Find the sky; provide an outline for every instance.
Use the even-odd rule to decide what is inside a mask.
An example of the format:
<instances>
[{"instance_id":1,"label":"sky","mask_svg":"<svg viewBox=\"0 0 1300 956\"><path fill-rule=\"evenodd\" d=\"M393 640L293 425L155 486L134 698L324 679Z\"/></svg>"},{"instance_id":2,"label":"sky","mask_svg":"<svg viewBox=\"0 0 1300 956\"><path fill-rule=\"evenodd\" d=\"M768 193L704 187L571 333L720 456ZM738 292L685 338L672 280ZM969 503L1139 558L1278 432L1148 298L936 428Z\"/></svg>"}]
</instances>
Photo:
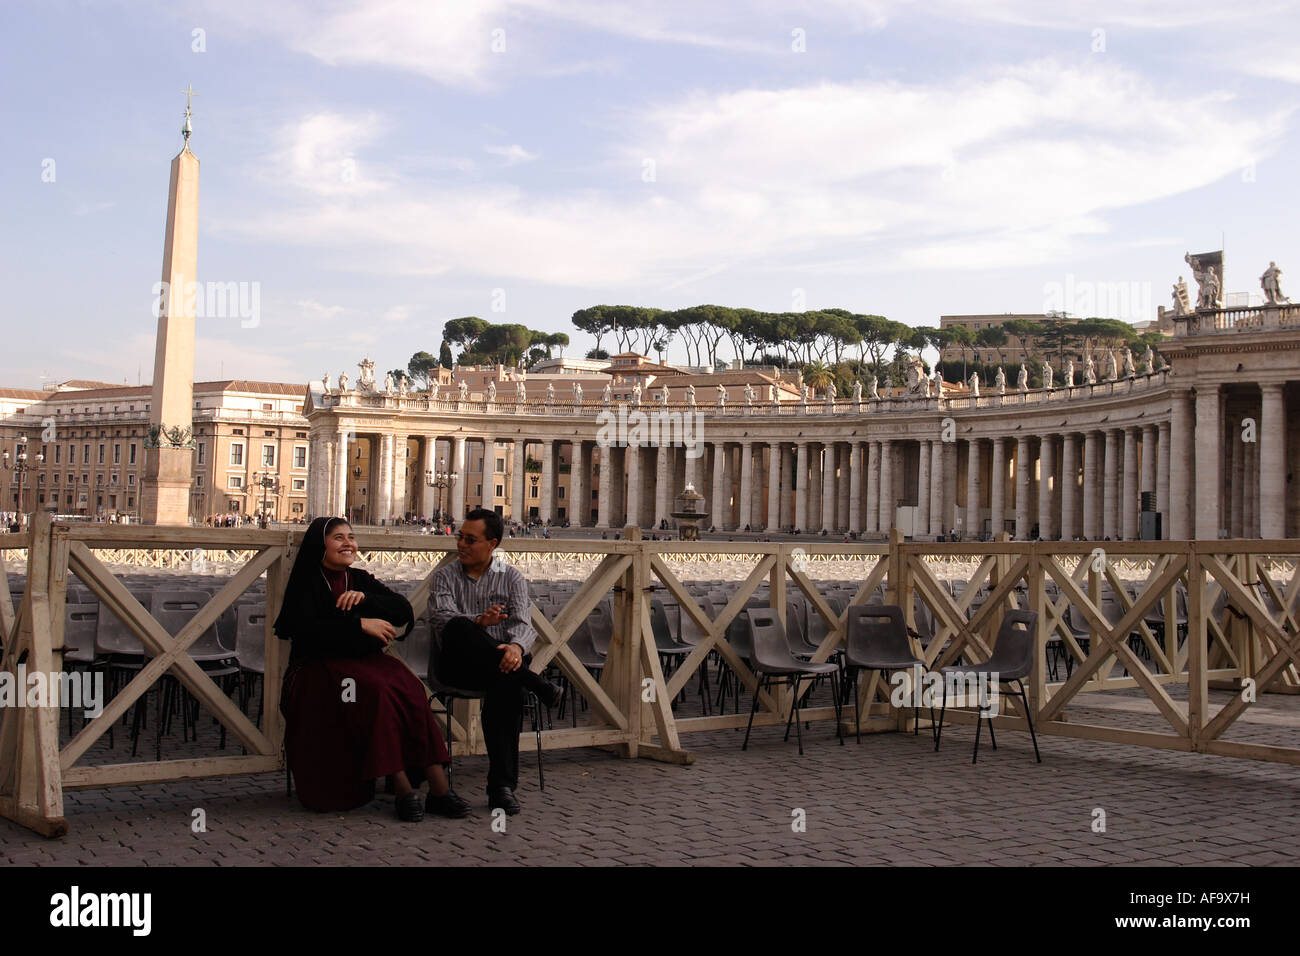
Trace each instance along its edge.
<instances>
[{"instance_id":1,"label":"sky","mask_svg":"<svg viewBox=\"0 0 1300 956\"><path fill-rule=\"evenodd\" d=\"M768 0L471 0L408 2L5 0L0 5L0 218L1 386L34 388L71 377L144 384L151 380L169 165L180 148L186 86L194 87L192 150L200 160L199 280L239 289L243 303L198 319L195 379L238 378L295 382L348 371L368 355L381 373L440 345L443 322L465 314L571 334L570 356L594 345L569 322L574 310L601 303L678 308L705 302L777 312L837 307L927 326L944 314L1066 312L1149 321L1180 275L1192 282L1183 254L1225 249L1227 293L1258 294L1260 273L1277 260L1284 292L1300 300L1300 243L1290 222L1300 201L1299 4L1274 0L831 0L791 3ZM667 358L686 361L680 341Z\"/></svg>"}]
</instances>

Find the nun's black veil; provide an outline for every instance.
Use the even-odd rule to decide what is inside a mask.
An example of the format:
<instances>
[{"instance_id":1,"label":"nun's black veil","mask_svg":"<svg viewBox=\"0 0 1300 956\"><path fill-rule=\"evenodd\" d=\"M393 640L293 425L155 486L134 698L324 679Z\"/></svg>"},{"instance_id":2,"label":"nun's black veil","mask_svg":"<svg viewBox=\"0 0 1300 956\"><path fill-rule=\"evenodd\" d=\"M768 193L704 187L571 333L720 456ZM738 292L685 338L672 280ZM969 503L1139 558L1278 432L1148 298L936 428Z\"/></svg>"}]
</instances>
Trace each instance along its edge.
<instances>
[{"instance_id":1,"label":"nun's black veil","mask_svg":"<svg viewBox=\"0 0 1300 956\"><path fill-rule=\"evenodd\" d=\"M343 517L322 517L315 518L305 532L290 573L280 612L274 624L275 631L281 639L290 639L296 635L296 626L302 621L305 604L312 600L312 595L318 584L324 582L319 572L325 553L325 543L328 535L338 524L349 524Z\"/></svg>"}]
</instances>

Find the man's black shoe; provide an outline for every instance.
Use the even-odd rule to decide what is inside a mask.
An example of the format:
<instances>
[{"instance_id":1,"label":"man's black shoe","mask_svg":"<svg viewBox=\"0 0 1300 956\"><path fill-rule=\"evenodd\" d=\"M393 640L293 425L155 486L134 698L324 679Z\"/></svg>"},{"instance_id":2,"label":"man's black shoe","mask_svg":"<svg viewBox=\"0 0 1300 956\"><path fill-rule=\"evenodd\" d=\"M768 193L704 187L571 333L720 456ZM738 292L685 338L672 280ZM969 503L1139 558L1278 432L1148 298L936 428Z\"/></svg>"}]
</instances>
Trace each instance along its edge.
<instances>
[{"instance_id":1,"label":"man's black shoe","mask_svg":"<svg viewBox=\"0 0 1300 956\"><path fill-rule=\"evenodd\" d=\"M402 822L419 822L423 820L425 812L419 799L419 793L412 792L407 794L396 797L395 802L396 815Z\"/></svg>"},{"instance_id":2,"label":"man's black shoe","mask_svg":"<svg viewBox=\"0 0 1300 956\"><path fill-rule=\"evenodd\" d=\"M464 818L471 814L471 805L452 790L446 794L438 797L431 793L426 797L425 808L426 813L454 819Z\"/></svg>"},{"instance_id":3,"label":"man's black shoe","mask_svg":"<svg viewBox=\"0 0 1300 956\"><path fill-rule=\"evenodd\" d=\"M499 808L504 809L507 815L516 815L522 810L510 787L499 787L488 791L489 807L493 809Z\"/></svg>"},{"instance_id":4,"label":"man's black shoe","mask_svg":"<svg viewBox=\"0 0 1300 956\"><path fill-rule=\"evenodd\" d=\"M534 691L543 705L549 709L556 707L562 698L564 693L563 688L556 684L548 681L541 681L534 689Z\"/></svg>"}]
</instances>

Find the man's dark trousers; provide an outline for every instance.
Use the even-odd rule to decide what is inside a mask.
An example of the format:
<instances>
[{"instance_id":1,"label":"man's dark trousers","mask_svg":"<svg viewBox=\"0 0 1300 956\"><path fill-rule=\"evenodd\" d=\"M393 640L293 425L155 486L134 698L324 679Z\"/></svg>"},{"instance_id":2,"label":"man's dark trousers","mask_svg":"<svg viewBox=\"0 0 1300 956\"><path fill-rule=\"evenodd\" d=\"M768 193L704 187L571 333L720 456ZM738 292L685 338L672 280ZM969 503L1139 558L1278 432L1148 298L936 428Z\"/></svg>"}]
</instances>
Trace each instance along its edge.
<instances>
[{"instance_id":1,"label":"man's dark trousers","mask_svg":"<svg viewBox=\"0 0 1300 956\"><path fill-rule=\"evenodd\" d=\"M518 780L520 722L526 681L537 678L527 670L531 657L525 654L520 669L510 673L501 673L502 646L483 628L469 617L457 617L448 622L441 632L441 657L439 675L444 682L452 686L485 693L482 704L482 726L489 759L488 790L502 787L517 788Z\"/></svg>"}]
</instances>

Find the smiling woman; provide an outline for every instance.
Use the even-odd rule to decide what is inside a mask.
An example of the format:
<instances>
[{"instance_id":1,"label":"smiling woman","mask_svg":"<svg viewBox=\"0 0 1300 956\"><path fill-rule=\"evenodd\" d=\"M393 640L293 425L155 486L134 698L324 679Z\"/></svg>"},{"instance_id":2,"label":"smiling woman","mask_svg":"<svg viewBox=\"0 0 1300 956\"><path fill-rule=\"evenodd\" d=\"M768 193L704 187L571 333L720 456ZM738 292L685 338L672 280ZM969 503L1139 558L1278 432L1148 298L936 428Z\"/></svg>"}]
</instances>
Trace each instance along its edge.
<instances>
[{"instance_id":1,"label":"smiling woman","mask_svg":"<svg viewBox=\"0 0 1300 956\"><path fill-rule=\"evenodd\" d=\"M352 809L373 800L375 778L393 777L398 818L416 823L427 812L450 817L464 817L469 807L450 790L443 767L451 760L431 712L425 687L399 659L383 652L392 641L404 639L415 621L409 602L363 570L351 568L357 554L353 528L342 518L317 518L307 530L298 551L275 628L279 637L293 641L283 689L286 759L304 806L320 811ZM431 785L428 800L422 808L416 786L426 777Z\"/></svg>"}]
</instances>

